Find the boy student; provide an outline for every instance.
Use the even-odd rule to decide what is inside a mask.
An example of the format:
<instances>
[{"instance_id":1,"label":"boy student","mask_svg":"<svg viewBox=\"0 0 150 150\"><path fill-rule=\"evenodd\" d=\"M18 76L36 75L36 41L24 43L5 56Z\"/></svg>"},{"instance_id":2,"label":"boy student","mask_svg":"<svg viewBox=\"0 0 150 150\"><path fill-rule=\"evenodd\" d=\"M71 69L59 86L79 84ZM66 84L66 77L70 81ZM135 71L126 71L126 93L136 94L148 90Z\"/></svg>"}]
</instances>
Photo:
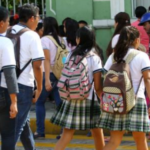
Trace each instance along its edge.
<instances>
[{"instance_id":1,"label":"boy student","mask_svg":"<svg viewBox=\"0 0 150 150\"><path fill-rule=\"evenodd\" d=\"M15 150L15 118L17 114L18 110L17 109L17 98L18 88L16 76L15 67L16 66L15 61L13 45L11 41L7 38L3 36L3 33L5 33L9 25L9 15L8 10L3 7L0 7L0 72L1 70L0 77L0 128L1 140L2 144L1 146L1 150Z\"/></svg>"},{"instance_id":2,"label":"boy student","mask_svg":"<svg viewBox=\"0 0 150 150\"><path fill-rule=\"evenodd\" d=\"M32 60L32 64L31 62L20 75L18 79L19 93L17 96L18 100L18 114L16 120L16 131L15 142L17 143L18 139L20 138L25 150L35 150L35 146L33 137L29 124L29 113L32 102L36 102L41 92L42 88L42 60L44 60L44 55L40 39L37 33L35 32L34 32L36 28L39 21L39 8L33 5L29 4L26 4L19 8L19 24L16 25L12 27L12 33L17 33L23 29L28 27L28 31L24 32L20 37L20 69L22 69L29 60ZM37 88L35 92L35 97L33 100L34 77L36 81Z\"/></svg>"}]
</instances>

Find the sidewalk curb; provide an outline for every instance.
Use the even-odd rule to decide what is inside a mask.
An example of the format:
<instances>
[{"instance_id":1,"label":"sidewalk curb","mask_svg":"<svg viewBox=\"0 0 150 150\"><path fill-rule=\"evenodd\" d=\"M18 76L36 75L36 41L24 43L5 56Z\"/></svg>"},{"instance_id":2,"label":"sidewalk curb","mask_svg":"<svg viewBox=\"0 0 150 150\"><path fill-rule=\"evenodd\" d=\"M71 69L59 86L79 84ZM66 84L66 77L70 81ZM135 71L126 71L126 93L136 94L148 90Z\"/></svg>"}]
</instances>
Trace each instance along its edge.
<instances>
[{"instance_id":1,"label":"sidewalk curb","mask_svg":"<svg viewBox=\"0 0 150 150\"><path fill-rule=\"evenodd\" d=\"M60 134L61 127L56 125L52 124L49 119L45 119L45 134L49 134L56 135ZM33 133L36 131L36 119L35 118L31 118L30 121L30 126ZM78 130L80 131L76 131L75 134L76 135L86 135L88 132L88 130L83 130L85 131ZM109 131L108 130L104 130L104 134L107 135L109 135Z\"/></svg>"}]
</instances>

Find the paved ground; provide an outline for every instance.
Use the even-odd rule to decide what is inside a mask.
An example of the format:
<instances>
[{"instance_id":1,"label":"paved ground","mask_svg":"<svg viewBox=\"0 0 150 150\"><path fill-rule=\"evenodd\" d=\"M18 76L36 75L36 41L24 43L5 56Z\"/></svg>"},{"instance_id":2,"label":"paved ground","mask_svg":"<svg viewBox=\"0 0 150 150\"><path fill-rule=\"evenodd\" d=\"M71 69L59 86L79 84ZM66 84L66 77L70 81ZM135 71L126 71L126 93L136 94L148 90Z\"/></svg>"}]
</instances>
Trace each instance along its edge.
<instances>
[{"instance_id":1,"label":"paved ground","mask_svg":"<svg viewBox=\"0 0 150 150\"><path fill-rule=\"evenodd\" d=\"M94 143L92 137L80 136L74 136L74 139L72 141L68 146L66 150L94 150ZM53 150L56 142L58 141L54 138L57 136L53 135L47 135L45 139L46 140L36 140L36 144L37 150ZM121 144L118 148L117 150L136 150L135 144L132 137L128 136L125 136L123 139L123 140ZM21 145L21 143L18 143L18 146L16 150L24 150ZM150 141L148 142L149 146L150 146Z\"/></svg>"}]
</instances>

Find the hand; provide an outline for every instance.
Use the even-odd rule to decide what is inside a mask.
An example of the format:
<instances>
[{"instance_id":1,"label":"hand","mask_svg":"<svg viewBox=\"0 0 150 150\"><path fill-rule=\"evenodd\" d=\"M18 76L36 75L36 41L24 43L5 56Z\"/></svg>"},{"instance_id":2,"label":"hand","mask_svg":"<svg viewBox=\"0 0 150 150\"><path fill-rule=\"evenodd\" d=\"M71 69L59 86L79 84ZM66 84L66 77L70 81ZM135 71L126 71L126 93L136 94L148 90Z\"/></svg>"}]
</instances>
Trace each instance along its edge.
<instances>
[{"instance_id":1,"label":"hand","mask_svg":"<svg viewBox=\"0 0 150 150\"><path fill-rule=\"evenodd\" d=\"M10 117L11 119L15 118L18 112L17 105L17 103L11 103L10 108Z\"/></svg>"},{"instance_id":2,"label":"hand","mask_svg":"<svg viewBox=\"0 0 150 150\"><path fill-rule=\"evenodd\" d=\"M45 87L46 91L51 91L52 90L52 86L50 80L49 81L45 81Z\"/></svg>"},{"instance_id":3,"label":"hand","mask_svg":"<svg viewBox=\"0 0 150 150\"><path fill-rule=\"evenodd\" d=\"M36 89L34 93L35 93L35 98L32 99L32 102L35 103L36 103L40 95L42 90L40 90Z\"/></svg>"}]
</instances>

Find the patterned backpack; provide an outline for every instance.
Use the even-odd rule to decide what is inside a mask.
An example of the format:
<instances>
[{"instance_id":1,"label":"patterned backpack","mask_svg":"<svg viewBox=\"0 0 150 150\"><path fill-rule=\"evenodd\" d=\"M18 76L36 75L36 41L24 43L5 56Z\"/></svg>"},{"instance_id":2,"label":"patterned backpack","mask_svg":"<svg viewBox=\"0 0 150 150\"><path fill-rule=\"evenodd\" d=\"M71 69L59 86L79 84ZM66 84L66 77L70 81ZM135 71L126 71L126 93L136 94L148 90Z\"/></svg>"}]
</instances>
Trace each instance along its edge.
<instances>
[{"instance_id":1,"label":"patterned backpack","mask_svg":"<svg viewBox=\"0 0 150 150\"><path fill-rule=\"evenodd\" d=\"M138 53L139 55L139 51L134 51L128 55L125 61L124 60L120 63L114 62L107 73L104 80L103 87L102 105L102 110L109 113L120 114L125 114L129 112L135 105L136 99L136 95L138 91L138 89L136 93L134 93L133 85L132 84L130 71L129 64ZM140 84L139 85L140 87Z\"/></svg>"},{"instance_id":2,"label":"patterned backpack","mask_svg":"<svg viewBox=\"0 0 150 150\"><path fill-rule=\"evenodd\" d=\"M62 100L85 100L89 96L90 88L91 90L91 85L89 80L88 71L87 57L91 57L91 53L93 52L90 52L86 57L82 58L82 57L78 55L74 57L71 58L65 65L62 71L62 74L57 86L58 86L59 90L59 93Z\"/></svg>"}]
</instances>

